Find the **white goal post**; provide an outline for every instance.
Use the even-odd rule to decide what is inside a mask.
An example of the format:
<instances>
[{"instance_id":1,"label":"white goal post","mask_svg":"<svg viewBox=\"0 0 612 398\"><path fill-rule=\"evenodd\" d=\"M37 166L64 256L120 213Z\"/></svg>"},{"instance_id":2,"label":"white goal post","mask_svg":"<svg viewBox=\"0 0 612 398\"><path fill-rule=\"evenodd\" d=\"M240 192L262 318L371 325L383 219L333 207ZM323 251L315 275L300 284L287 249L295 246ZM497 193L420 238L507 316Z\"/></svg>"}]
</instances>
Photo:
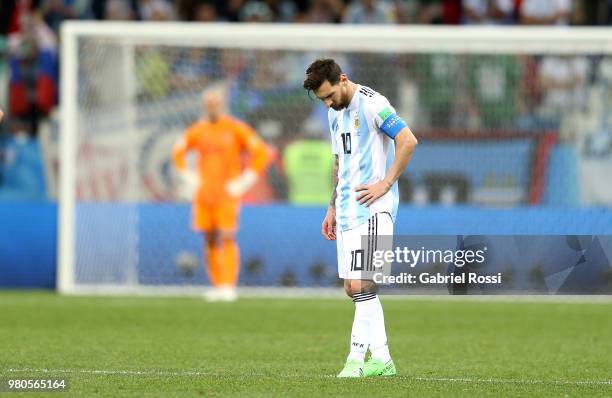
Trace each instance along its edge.
<instances>
[{"instance_id":1,"label":"white goal post","mask_svg":"<svg viewBox=\"0 0 612 398\"><path fill-rule=\"evenodd\" d=\"M138 176L127 173L127 190L118 198L79 198L77 180L81 167L78 156L80 137L86 132L104 135L118 123L124 131L123 141L141 144L137 107L138 96L134 71L139 46L153 46L178 49L185 47L235 49L239 51L279 50L318 55L330 53L421 54L444 53L448 54L581 55L611 56L612 52L612 31L608 28L548 27L474 27L310 25L306 24L225 24L112 22L68 21L61 26L60 126L58 204L58 245L57 288L60 293L98 292L102 293L183 290L181 283L165 282L161 276L152 277L154 283L146 284L137 275L142 253L137 249L141 238L138 226L138 214L128 207L149 200L140 194ZM107 232L117 240L106 242L84 236L98 227L77 228L77 213L80 202L87 202L92 206L108 200L127 207L109 217L121 215L120 226ZM92 261L102 253L109 256L107 261L118 259L126 269L114 271L110 274L85 266L87 274L83 282L78 279L80 261ZM97 84L98 94L95 100L80 98L81 91ZM123 161L129 171L141 167L134 155L128 153ZM111 113L96 114L97 103L115 102ZM104 209L95 209L88 222L104 219ZM108 246L101 250L79 246L83 238L90 245L100 244ZM100 74L84 88L83 73ZM95 55L97 64L94 72L86 71L87 63ZM80 256L78 250L87 250L88 254ZM105 91L104 84L114 86ZM116 46L109 50L105 46Z\"/></svg>"}]
</instances>

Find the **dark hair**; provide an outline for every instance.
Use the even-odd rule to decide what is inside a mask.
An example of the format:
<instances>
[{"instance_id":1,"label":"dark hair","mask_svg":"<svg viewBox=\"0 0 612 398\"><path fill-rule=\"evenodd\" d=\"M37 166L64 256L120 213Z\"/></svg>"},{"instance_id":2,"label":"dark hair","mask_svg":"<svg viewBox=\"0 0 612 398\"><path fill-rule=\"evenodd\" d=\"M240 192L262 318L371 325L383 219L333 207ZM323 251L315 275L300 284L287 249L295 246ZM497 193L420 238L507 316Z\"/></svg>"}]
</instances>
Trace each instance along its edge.
<instances>
[{"instance_id":1,"label":"dark hair","mask_svg":"<svg viewBox=\"0 0 612 398\"><path fill-rule=\"evenodd\" d=\"M340 66L332 59L317 59L307 68L306 73L307 76L303 84L304 89L308 90L309 92L318 89L327 79L333 86L339 82L342 72Z\"/></svg>"}]
</instances>

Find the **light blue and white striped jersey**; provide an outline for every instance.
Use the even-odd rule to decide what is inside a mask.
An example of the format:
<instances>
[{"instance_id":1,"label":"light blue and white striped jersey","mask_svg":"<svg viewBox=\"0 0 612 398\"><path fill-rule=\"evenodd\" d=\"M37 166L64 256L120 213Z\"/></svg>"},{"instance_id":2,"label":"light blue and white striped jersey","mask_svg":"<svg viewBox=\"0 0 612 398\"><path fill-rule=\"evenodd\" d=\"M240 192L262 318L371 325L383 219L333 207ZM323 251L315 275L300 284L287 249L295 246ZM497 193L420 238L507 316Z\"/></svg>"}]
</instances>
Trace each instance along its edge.
<instances>
[{"instance_id":1,"label":"light blue and white striped jersey","mask_svg":"<svg viewBox=\"0 0 612 398\"><path fill-rule=\"evenodd\" d=\"M330 108L328 114L333 152L339 157L338 179L336 203L336 214L337 230L344 231L352 229L367 221L374 214L380 212L389 212L395 221L399 201L398 186L396 181L388 192L377 200L369 207L359 204L356 199L359 193L354 190L358 185L371 183L382 180L385 176L394 159L395 153L394 140L382 132L381 127L390 115L395 115L395 110L384 96L367 87L359 85L348 107L338 111Z\"/></svg>"}]
</instances>

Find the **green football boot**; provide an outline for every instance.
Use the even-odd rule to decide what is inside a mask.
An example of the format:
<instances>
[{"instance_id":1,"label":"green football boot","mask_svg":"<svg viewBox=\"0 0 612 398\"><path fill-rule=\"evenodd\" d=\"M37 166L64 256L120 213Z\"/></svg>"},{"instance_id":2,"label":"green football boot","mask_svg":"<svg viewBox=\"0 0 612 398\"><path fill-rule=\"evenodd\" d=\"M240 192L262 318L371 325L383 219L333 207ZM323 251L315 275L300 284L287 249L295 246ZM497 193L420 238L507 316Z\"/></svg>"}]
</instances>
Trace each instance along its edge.
<instances>
[{"instance_id":1,"label":"green football boot","mask_svg":"<svg viewBox=\"0 0 612 398\"><path fill-rule=\"evenodd\" d=\"M371 358L363 365L363 375L366 377L390 376L394 376L397 374L395 366L392 359L385 363L375 358Z\"/></svg>"},{"instance_id":2,"label":"green football boot","mask_svg":"<svg viewBox=\"0 0 612 398\"><path fill-rule=\"evenodd\" d=\"M343 378L351 378L362 377L364 376L363 372L364 362L356 360L347 360L346 364L342 370L336 377Z\"/></svg>"}]
</instances>

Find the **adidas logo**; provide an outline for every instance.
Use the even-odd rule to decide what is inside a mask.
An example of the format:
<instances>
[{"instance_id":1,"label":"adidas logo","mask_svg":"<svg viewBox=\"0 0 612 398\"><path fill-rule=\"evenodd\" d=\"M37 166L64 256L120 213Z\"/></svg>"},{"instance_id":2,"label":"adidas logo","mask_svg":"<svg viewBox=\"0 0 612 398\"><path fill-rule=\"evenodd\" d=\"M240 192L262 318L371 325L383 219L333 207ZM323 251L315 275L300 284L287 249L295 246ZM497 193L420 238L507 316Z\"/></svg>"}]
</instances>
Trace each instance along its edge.
<instances>
[{"instance_id":1,"label":"adidas logo","mask_svg":"<svg viewBox=\"0 0 612 398\"><path fill-rule=\"evenodd\" d=\"M390 361L388 361L385 367L379 374L380 375L384 374L386 372L391 370L393 366L392 362Z\"/></svg>"}]
</instances>

